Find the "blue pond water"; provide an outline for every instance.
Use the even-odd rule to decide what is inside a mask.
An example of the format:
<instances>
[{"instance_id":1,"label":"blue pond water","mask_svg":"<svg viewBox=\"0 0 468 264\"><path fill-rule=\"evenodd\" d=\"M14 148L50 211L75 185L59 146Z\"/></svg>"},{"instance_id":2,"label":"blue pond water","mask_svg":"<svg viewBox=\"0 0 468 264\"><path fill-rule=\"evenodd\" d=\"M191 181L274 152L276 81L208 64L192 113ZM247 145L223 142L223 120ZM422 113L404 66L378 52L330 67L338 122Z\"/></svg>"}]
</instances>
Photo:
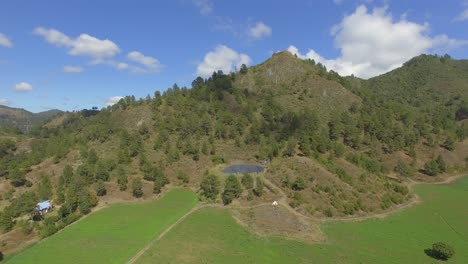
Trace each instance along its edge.
<instances>
[{"instance_id":1,"label":"blue pond water","mask_svg":"<svg viewBox=\"0 0 468 264\"><path fill-rule=\"evenodd\" d=\"M263 167L259 165L237 164L239 165L231 165L231 166L224 169L223 170L224 173L232 173L236 174L237 173L241 174L248 173L260 173L264 171L264 167Z\"/></svg>"}]
</instances>

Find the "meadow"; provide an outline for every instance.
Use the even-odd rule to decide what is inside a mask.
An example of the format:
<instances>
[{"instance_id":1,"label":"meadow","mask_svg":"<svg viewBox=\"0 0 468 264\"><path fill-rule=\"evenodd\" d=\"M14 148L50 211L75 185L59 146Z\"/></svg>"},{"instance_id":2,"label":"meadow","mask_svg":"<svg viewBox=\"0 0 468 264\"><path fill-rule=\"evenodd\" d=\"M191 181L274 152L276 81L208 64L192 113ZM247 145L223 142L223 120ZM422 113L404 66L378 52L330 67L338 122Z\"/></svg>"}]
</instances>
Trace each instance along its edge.
<instances>
[{"instance_id":1,"label":"meadow","mask_svg":"<svg viewBox=\"0 0 468 264\"><path fill-rule=\"evenodd\" d=\"M468 263L468 203L468 176L451 185L416 185L415 190L422 200L420 204L382 219L375 219L358 222L326 222L322 227L329 240L324 244L307 244L274 237L260 237L246 230L235 222L228 210L216 208L203 208L191 215L176 227L138 259L138 263L396 263L439 263L424 252L435 242L443 241L453 246L456 252L454 257L445 263Z\"/></svg>"},{"instance_id":2,"label":"meadow","mask_svg":"<svg viewBox=\"0 0 468 264\"><path fill-rule=\"evenodd\" d=\"M176 189L164 195L162 199L135 204L119 204L110 206L90 215L82 220L59 233L48 238L36 244L8 260L7 263L112 263L125 263L155 237L176 221L197 204L198 200L196 194L190 191Z\"/></svg>"}]
</instances>

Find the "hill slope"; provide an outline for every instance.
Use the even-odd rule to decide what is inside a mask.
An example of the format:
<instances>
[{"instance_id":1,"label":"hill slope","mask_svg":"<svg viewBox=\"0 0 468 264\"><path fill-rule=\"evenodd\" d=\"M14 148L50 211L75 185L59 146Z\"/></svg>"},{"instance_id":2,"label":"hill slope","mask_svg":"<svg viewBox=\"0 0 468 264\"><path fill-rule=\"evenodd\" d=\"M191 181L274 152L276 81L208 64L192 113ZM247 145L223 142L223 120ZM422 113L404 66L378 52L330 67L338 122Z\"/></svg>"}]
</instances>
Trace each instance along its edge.
<instances>
[{"instance_id":1,"label":"hill slope","mask_svg":"<svg viewBox=\"0 0 468 264\"><path fill-rule=\"evenodd\" d=\"M170 186L183 186L196 189L212 175L219 181L219 193L213 199L220 203L225 177L219 170L230 163L261 163L267 166L266 173L256 176L237 193L233 201L247 207L279 201L297 215L316 218L363 216L390 210L410 201L414 196L406 185L409 178L435 182L450 174L468 170L468 123L458 120L459 112L466 108L466 62L431 56L422 56L414 59L399 69L367 81L351 77L345 78L312 61L303 61L283 51L262 64L231 74L216 72L209 79L196 78L191 88L174 86L163 93L155 92L154 96L138 100L130 96L101 111L87 110L68 114L51 126L43 126L18 144L29 145L15 149L11 141L1 144L5 158L0 160L0 188L8 194L0 204L4 209L0 216L0 227L8 231L15 226L14 218L29 214L37 200L53 197L62 206L60 222L55 217L36 229L43 236L47 236L89 211L98 202L114 202L138 197L149 198Z\"/></svg>"},{"instance_id":2,"label":"hill slope","mask_svg":"<svg viewBox=\"0 0 468 264\"><path fill-rule=\"evenodd\" d=\"M16 108L12 108L0 105L0 127L15 127L24 132L28 132L33 126L45 124L44 123L48 120L63 113L62 111L58 110L50 110L42 112L37 113L33 113L22 109Z\"/></svg>"}]
</instances>

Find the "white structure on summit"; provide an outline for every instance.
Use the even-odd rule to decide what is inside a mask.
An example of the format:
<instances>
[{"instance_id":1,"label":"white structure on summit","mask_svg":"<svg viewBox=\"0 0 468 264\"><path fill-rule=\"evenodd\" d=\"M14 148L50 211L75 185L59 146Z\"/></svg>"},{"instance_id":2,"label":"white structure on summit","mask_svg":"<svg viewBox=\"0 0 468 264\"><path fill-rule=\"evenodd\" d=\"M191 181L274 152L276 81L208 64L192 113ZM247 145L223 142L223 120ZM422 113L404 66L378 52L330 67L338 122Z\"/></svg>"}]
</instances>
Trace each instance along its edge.
<instances>
[{"instance_id":1,"label":"white structure on summit","mask_svg":"<svg viewBox=\"0 0 468 264\"><path fill-rule=\"evenodd\" d=\"M273 201L272 205L275 206L279 205L278 204L278 202L277 201Z\"/></svg>"}]
</instances>

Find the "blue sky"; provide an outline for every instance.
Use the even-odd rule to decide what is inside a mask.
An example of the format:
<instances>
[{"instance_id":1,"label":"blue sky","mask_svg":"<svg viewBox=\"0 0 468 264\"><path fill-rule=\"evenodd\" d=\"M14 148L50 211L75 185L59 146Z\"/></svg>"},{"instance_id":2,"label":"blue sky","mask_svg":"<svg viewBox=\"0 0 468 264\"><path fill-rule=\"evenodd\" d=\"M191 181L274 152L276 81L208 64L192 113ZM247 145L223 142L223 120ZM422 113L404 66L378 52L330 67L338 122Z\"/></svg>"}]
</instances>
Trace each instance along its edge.
<instances>
[{"instance_id":1,"label":"blue sky","mask_svg":"<svg viewBox=\"0 0 468 264\"><path fill-rule=\"evenodd\" d=\"M207 76L214 70L233 71L243 63L252 65L263 62L278 50L288 50L302 58L312 58L344 75L352 74L364 78L372 77L397 67L410 58L421 53L448 53L457 58L468 58L468 0L445 1L442 6L439 1L324 0L320 1L305 0L233 1L199 0L152 1L143 0L85 1L45 1L3 0L0 4L0 103L37 112L53 108L65 110L77 110L94 106L102 107L121 96L132 95L143 97L157 90L162 91L176 83L188 86L197 75Z\"/></svg>"}]
</instances>

